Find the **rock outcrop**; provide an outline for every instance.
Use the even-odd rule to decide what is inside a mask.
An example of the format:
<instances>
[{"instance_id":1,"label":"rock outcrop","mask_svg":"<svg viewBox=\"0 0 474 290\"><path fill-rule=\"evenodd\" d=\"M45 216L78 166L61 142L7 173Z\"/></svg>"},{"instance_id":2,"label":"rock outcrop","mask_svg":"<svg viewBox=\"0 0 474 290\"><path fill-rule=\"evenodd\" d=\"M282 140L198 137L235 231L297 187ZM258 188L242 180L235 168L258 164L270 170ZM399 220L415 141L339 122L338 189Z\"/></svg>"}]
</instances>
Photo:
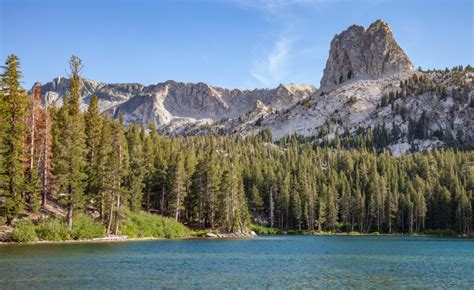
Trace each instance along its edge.
<instances>
[{"instance_id":1,"label":"rock outcrop","mask_svg":"<svg viewBox=\"0 0 474 290\"><path fill-rule=\"evenodd\" d=\"M369 80L382 78L391 76L398 73L408 72L413 70L413 65L407 56L394 39L391 29L387 23L381 20L377 20L366 29L358 25L353 25L341 33L336 35L331 43L329 55L321 82L321 89L326 91L340 84L349 80L356 80L365 79Z\"/></svg>"}]
</instances>

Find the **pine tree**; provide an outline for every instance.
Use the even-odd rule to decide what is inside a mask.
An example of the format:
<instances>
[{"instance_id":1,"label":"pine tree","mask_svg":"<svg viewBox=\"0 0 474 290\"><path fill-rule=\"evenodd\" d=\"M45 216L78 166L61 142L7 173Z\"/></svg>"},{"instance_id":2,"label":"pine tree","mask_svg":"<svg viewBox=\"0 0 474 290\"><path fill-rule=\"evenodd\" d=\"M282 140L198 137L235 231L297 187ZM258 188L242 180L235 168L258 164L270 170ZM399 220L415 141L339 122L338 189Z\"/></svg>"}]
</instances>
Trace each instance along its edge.
<instances>
[{"instance_id":1,"label":"pine tree","mask_svg":"<svg viewBox=\"0 0 474 290\"><path fill-rule=\"evenodd\" d=\"M180 153L176 153L172 158L170 164L168 168L168 173L167 177L168 181L168 190L170 205L170 213L172 212L177 222L179 218L181 210L183 209L183 200L185 199L186 191L184 164L183 158Z\"/></svg>"},{"instance_id":2,"label":"pine tree","mask_svg":"<svg viewBox=\"0 0 474 290\"><path fill-rule=\"evenodd\" d=\"M186 203L187 209L189 216L191 222L196 223L202 229L205 225L205 219L204 215L205 199L204 197L207 185L207 159L201 157L198 162L194 173L191 178L191 182L190 191L186 198Z\"/></svg>"},{"instance_id":3,"label":"pine tree","mask_svg":"<svg viewBox=\"0 0 474 290\"><path fill-rule=\"evenodd\" d=\"M86 149L83 119L79 106L81 81L79 76L82 66L80 59L74 56L70 60L71 73L69 95L65 97L63 106L58 113L56 136L54 139L54 163L53 167L57 189L62 200L67 209L67 222L69 231L72 231L74 211L83 208L85 202L84 191L87 176L86 171L86 155L87 151Z\"/></svg>"},{"instance_id":4,"label":"pine tree","mask_svg":"<svg viewBox=\"0 0 474 290\"><path fill-rule=\"evenodd\" d=\"M96 96L92 96L89 105L88 109L84 116L85 120L85 129L87 152L87 162L88 176L87 193L89 198L99 200L99 194L97 186L97 176L100 172L99 173L97 169L98 165L98 160L99 150L101 135L102 120L100 116L98 104L98 99Z\"/></svg>"},{"instance_id":5,"label":"pine tree","mask_svg":"<svg viewBox=\"0 0 474 290\"><path fill-rule=\"evenodd\" d=\"M51 191L51 185L53 177L52 174L52 131L51 112L52 110L47 103L46 108L42 110L42 114L39 126L39 131L38 135L40 136L39 140L38 161L38 166L39 176L41 180L41 205L46 207L47 200L47 196Z\"/></svg>"},{"instance_id":6,"label":"pine tree","mask_svg":"<svg viewBox=\"0 0 474 290\"><path fill-rule=\"evenodd\" d=\"M249 219L248 204L247 206L242 180L239 160L235 159L232 159L230 165L230 170L229 172L231 181L230 190L231 208L230 206L231 213L231 217L230 232L239 232L246 231Z\"/></svg>"},{"instance_id":7,"label":"pine tree","mask_svg":"<svg viewBox=\"0 0 474 290\"><path fill-rule=\"evenodd\" d=\"M102 119L100 139L97 145L97 149L94 161L91 163L90 168L91 173L89 181L89 188L97 193L98 197L99 211L100 218L104 224L105 223L107 199L111 200L111 190L113 187L114 175L114 168L110 168L109 165L117 166L117 164L111 164L112 149L114 136L111 133L114 129L113 121L106 117Z\"/></svg>"},{"instance_id":8,"label":"pine tree","mask_svg":"<svg viewBox=\"0 0 474 290\"><path fill-rule=\"evenodd\" d=\"M145 175L144 158L143 146L142 139L140 136L140 131L136 125L132 123L129 127L126 134L128 143L128 147L130 159L130 172L128 175L128 186L130 193L129 205L132 211L137 211L141 209L143 197L144 179Z\"/></svg>"},{"instance_id":9,"label":"pine tree","mask_svg":"<svg viewBox=\"0 0 474 290\"><path fill-rule=\"evenodd\" d=\"M254 184L253 184L251 188L250 199L250 205L251 211L254 215L258 216L261 212L264 207L264 203L260 195L258 187Z\"/></svg>"},{"instance_id":10,"label":"pine tree","mask_svg":"<svg viewBox=\"0 0 474 290\"><path fill-rule=\"evenodd\" d=\"M349 222L350 224L351 211L351 207L352 201L351 196L350 185L348 180L345 174L341 171L339 177L340 182L339 183L339 188L341 215L341 222L348 228Z\"/></svg>"},{"instance_id":11,"label":"pine tree","mask_svg":"<svg viewBox=\"0 0 474 290\"><path fill-rule=\"evenodd\" d=\"M145 174L144 179L145 189L144 187L145 195L145 207L146 211L150 211L152 206L152 193L154 190L154 184L153 179L156 174L155 161L157 153L158 140L157 139L156 129L155 125L151 124L149 126L149 135L145 137L144 144L144 160Z\"/></svg>"},{"instance_id":12,"label":"pine tree","mask_svg":"<svg viewBox=\"0 0 474 290\"><path fill-rule=\"evenodd\" d=\"M336 189L332 186L328 186L327 188L326 186L326 200L327 204L325 220L327 229L335 231L334 230L336 229L336 224L338 220L338 206L337 193Z\"/></svg>"},{"instance_id":13,"label":"pine tree","mask_svg":"<svg viewBox=\"0 0 474 290\"><path fill-rule=\"evenodd\" d=\"M291 185L292 191L290 195L290 226L295 229L301 230L302 207L301 203L301 199L299 191L296 189L298 189L296 177L293 177L291 182L292 186Z\"/></svg>"},{"instance_id":14,"label":"pine tree","mask_svg":"<svg viewBox=\"0 0 474 290\"><path fill-rule=\"evenodd\" d=\"M290 200L290 189L291 183L290 185L291 180L289 172L285 172L281 182L281 185L279 189L280 194L279 195L280 199L279 200L279 207L281 215L280 222L280 227L287 229L288 227Z\"/></svg>"},{"instance_id":15,"label":"pine tree","mask_svg":"<svg viewBox=\"0 0 474 290\"><path fill-rule=\"evenodd\" d=\"M218 224L224 227L226 231L231 231L232 227L232 186L233 186L232 182L232 178L230 170L230 166L226 161L223 165L223 171L220 178L219 190L218 199Z\"/></svg>"},{"instance_id":16,"label":"pine tree","mask_svg":"<svg viewBox=\"0 0 474 290\"><path fill-rule=\"evenodd\" d=\"M25 146L27 131L25 120L29 103L28 97L20 84L21 73L19 69L20 65L18 58L14 55L10 55L7 59L4 71L1 76L1 98L0 105L2 121L0 131L2 133L1 144L1 158L2 165L0 175L1 192L5 197L5 216L9 225L24 210L23 197L26 188L25 171L25 166L24 162L27 162L27 154Z\"/></svg>"},{"instance_id":17,"label":"pine tree","mask_svg":"<svg viewBox=\"0 0 474 290\"><path fill-rule=\"evenodd\" d=\"M107 224L107 233L115 235L119 233L120 220L122 215L122 206L123 202L130 199L129 190L124 185L127 175L130 174L130 168L131 164L129 154L128 145L123 124L123 118L121 114L119 122L114 122L112 129L112 147L108 157L108 161L105 167L110 170L110 180L108 188L110 193L109 202L110 202L109 209L109 216Z\"/></svg>"},{"instance_id":18,"label":"pine tree","mask_svg":"<svg viewBox=\"0 0 474 290\"><path fill-rule=\"evenodd\" d=\"M36 213L39 211L40 205L41 182L39 172L39 167L41 152L41 134L45 134L41 130L41 121L43 114L41 107L41 101L40 97L41 93L41 86L35 85L32 90L29 102L28 115L26 119L26 124L28 128L28 133L27 142L29 163L28 161L26 179L27 177L27 184L26 197L31 206L32 210Z\"/></svg>"},{"instance_id":19,"label":"pine tree","mask_svg":"<svg viewBox=\"0 0 474 290\"><path fill-rule=\"evenodd\" d=\"M215 228L215 223L217 203L217 198L219 182L219 170L217 166L217 162L214 156L214 151L212 148L206 160L207 164L207 169L205 173L205 182L204 195L205 205L204 210L207 223L211 228Z\"/></svg>"}]
</instances>

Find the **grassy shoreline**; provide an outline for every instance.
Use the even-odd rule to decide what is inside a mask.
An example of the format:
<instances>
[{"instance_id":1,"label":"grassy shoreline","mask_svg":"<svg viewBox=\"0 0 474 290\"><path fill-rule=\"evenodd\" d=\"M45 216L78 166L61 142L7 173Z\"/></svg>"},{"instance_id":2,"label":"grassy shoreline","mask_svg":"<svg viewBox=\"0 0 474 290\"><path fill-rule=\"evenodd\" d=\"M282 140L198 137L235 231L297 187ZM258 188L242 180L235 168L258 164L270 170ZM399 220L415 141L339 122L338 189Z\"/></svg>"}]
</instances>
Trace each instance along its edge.
<instances>
[{"instance_id":1,"label":"grassy shoreline","mask_svg":"<svg viewBox=\"0 0 474 290\"><path fill-rule=\"evenodd\" d=\"M249 239L254 237L247 236L235 237L236 236L231 237L227 236L223 237L208 237L191 235L191 236L172 238L149 237L131 238L116 239L114 238L107 239L107 237L101 238L73 240L75 239L65 240L57 240L59 241L51 240L42 240L26 242L22 242L8 241L6 242L0 241L0 245L26 245L49 244L66 244L89 243L113 243L132 242L155 241L172 241L195 240L226 240L245 239Z\"/></svg>"}]
</instances>

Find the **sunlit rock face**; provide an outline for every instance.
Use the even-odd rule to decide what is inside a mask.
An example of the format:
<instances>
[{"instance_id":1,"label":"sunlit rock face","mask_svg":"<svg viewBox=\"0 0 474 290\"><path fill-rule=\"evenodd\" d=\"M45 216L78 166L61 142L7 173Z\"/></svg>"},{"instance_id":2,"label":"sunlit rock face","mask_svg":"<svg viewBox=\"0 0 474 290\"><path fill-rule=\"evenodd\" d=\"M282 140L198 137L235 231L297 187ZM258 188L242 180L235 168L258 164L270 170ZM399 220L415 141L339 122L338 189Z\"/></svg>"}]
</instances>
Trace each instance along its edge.
<instances>
[{"instance_id":1,"label":"sunlit rock face","mask_svg":"<svg viewBox=\"0 0 474 290\"><path fill-rule=\"evenodd\" d=\"M280 110L285 109L303 99L308 97L314 93L316 88L310 85L283 84L273 89L265 89L245 90L216 87L203 83L187 83L171 81L146 86L138 83L120 83L116 84L104 83L86 79L81 79L81 105L83 109L87 108L90 98L94 95L98 97L100 111L117 118L122 113L125 123L153 123L159 127L177 120L181 124L203 120L216 121L222 119L237 118L256 109L255 102L260 102L265 106ZM60 77L42 86L42 98L44 106L49 105L61 106L64 98L68 93L69 87L69 79Z\"/></svg>"},{"instance_id":2,"label":"sunlit rock face","mask_svg":"<svg viewBox=\"0 0 474 290\"><path fill-rule=\"evenodd\" d=\"M391 29L387 23L381 20L377 20L366 29L358 25L352 25L346 30L334 37L331 43L329 55L321 82L321 89L328 90L342 83L350 80L371 79L385 78L395 74L413 70L413 65L407 56L394 39Z\"/></svg>"}]
</instances>

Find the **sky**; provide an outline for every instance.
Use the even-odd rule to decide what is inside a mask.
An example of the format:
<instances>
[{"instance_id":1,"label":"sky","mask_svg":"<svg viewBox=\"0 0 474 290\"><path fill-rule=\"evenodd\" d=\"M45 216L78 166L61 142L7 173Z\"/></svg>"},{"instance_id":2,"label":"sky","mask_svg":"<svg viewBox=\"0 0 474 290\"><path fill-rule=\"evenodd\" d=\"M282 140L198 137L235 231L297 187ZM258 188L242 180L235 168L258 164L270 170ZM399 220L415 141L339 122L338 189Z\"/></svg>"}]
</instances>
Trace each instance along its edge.
<instances>
[{"instance_id":1,"label":"sky","mask_svg":"<svg viewBox=\"0 0 474 290\"><path fill-rule=\"evenodd\" d=\"M474 19L474 5L472 0L400 0L396 1L380 0L167 0L160 1L142 0L0 0L0 62L4 63L8 55L15 54L20 58L24 87L29 88L37 81L45 83L58 76L67 76L70 55L80 56L84 65L82 76L107 83L132 82L152 84L169 80L188 82L204 82L216 86L248 89L277 86L281 83L305 83L319 86L329 51L331 39L352 24L367 26L379 18L388 22L398 43L405 51L417 68L443 68L458 65L474 64Z\"/></svg>"}]
</instances>

